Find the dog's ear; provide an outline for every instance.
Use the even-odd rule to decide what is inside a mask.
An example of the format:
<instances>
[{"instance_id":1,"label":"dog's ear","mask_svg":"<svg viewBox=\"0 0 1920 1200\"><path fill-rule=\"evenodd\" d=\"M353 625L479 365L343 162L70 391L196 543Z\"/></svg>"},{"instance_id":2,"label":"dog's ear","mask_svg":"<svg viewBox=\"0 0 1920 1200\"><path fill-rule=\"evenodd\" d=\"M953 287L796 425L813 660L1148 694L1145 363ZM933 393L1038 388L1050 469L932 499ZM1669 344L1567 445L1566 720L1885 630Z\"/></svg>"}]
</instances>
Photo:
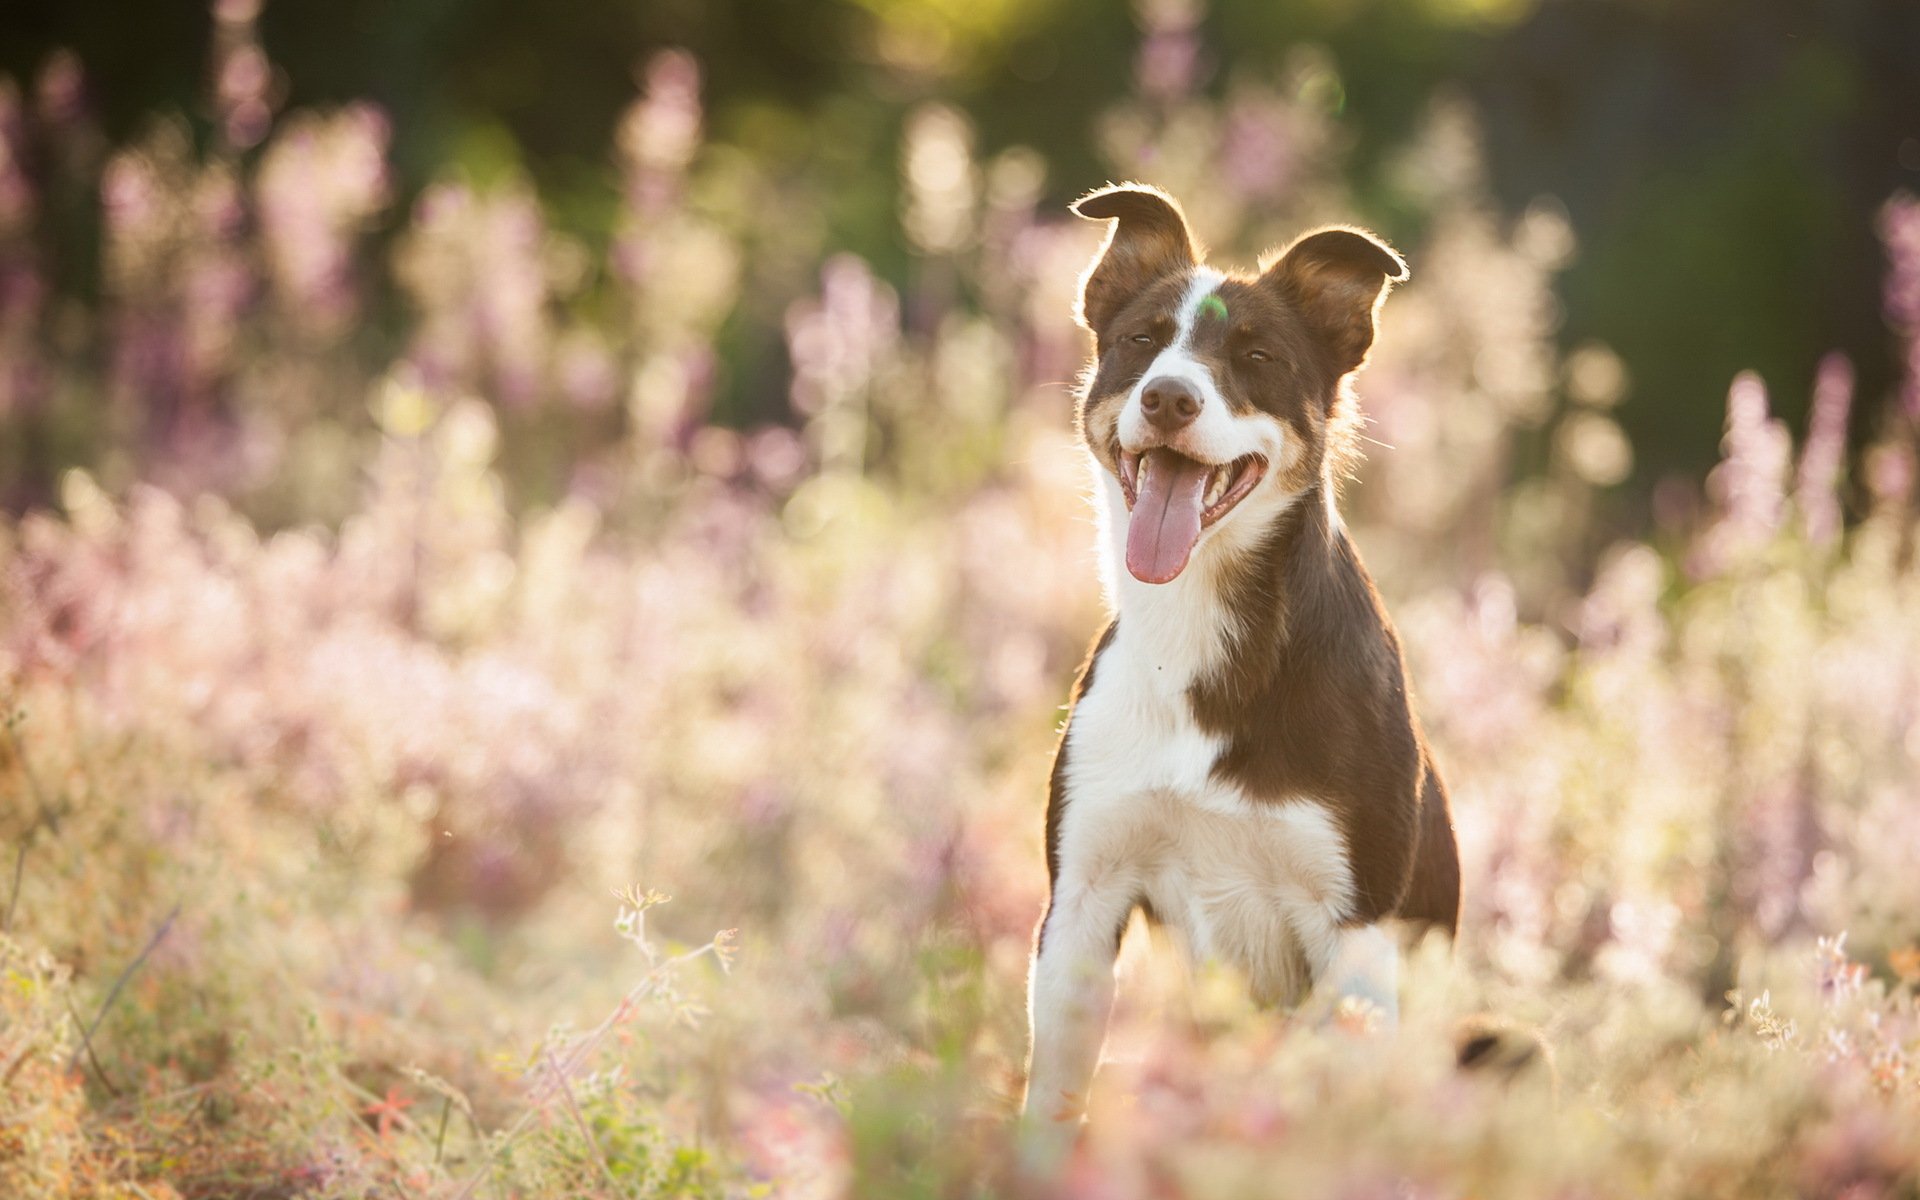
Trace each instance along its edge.
<instances>
[{"instance_id":1,"label":"dog's ear","mask_svg":"<svg viewBox=\"0 0 1920 1200\"><path fill-rule=\"evenodd\" d=\"M1328 347L1341 376L1362 364L1374 339L1375 316L1390 284L1408 279L1408 268L1399 255L1382 241L1364 230L1350 227L1329 227L1301 236L1263 273L1263 281L1274 287L1297 308L1312 329Z\"/></svg>"},{"instance_id":2,"label":"dog's ear","mask_svg":"<svg viewBox=\"0 0 1920 1200\"><path fill-rule=\"evenodd\" d=\"M1131 298L1162 276L1195 266L1199 255L1178 204L1164 192L1146 185L1123 184L1094 191L1073 204L1072 211L1083 218L1114 221L1107 239L1083 277L1077 318L1098 336Z\"/></svg>"}]
</instances>

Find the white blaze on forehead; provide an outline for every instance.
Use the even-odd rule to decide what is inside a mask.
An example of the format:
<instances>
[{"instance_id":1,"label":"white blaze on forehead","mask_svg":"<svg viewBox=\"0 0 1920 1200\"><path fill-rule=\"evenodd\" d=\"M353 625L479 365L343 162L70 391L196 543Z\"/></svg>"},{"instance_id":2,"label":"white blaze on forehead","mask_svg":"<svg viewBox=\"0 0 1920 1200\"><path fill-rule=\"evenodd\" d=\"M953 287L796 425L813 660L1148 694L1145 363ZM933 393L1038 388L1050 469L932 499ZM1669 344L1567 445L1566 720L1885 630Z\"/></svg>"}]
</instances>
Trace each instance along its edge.
<instances>
[{"instance_id":1,"label":"white blaze on forehead","mask_svg":"<svg viewBox=\"0 0 1920 1200\"><path fill-rule=\"evenodd\" d=\"M1121 447L1134 452L1162 441L1147 421L1140 398L1151 381L1172 378L1185 383L1202 405L1195 422L1166 442L1192 457L1207 463L1227 463L1254 452L1276 463L1285 437L1278 420L1261 413L1238 415L1231 412L1210 368L1192 353L1192 344L1203 307L1225 281L1224 274L1207 267L1195 267L1177 310L1175 335L1132 386L1117 424Z\"/></svg>"},{"instance_id":2,"label":"white blaze on forehead","mask_svg":"<svg viewBox=\"0 0 1920 1200\"><path fill-rule=\"evenodd\" d=\"M1195 267L1177 315L1177 331L1172 343L1162 357L1175 351L1183 355L1188 353L1200 309L1207 297L1215 293L1224 281L1224 276L1218 271L1205 267Z\"/></svg>"},{"instance_id":3,"label":"white blaze on forehead","mask_svg":"<svg viewBox=\"0 0 1920 1200\"><path fill-rule=\"evenodd\" d=\"M1224 283L1224 275L1210 268L1195 267L1176 313L1176 328L1172 340L1156 357L1133 387L1121 419L1122 443L1131 446L1137 444L1127 437L1130 422L1138 428L1144 428L1144 415L1140 410L1139 397L1148 381L1174 377L1188 384L1205 408L1222 406L1222 401L1211 371L1194 357L1191 348L1202 305Z\"/></svg>"}]
</instances>

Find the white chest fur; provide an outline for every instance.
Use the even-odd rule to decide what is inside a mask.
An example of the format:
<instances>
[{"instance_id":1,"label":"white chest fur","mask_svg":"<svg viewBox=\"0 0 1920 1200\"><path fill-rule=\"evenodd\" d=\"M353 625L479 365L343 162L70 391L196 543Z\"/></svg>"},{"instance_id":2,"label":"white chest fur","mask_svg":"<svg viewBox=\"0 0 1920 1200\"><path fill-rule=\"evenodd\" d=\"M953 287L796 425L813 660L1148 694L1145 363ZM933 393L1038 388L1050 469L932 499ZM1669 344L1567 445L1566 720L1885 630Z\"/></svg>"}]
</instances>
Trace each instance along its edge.
<instances>
[{"instance_id":1,"label":"white chest fur","mask_svg":"<svg viewBox=\"0 0 1920 1200\"><path fill-rule=\"evenodd\" d=\"M1136 904L1147 904L1194 959L1220 961L1243 971L1256 998L1273 1004L1300 1000L1323 1017L1343 998L1363 999L1393 1019L1397 954L1380 925L1342 926L1356 891L1345 840L1330 810L1311 795L1250 796L1213 770L1225 746L1195 721L1188 692L1194 681L1220 664L1233 643L1232 610L1222 602L1218 565L1247 546L1249 518L1236 520L1202 538L1187 568L1167 585L1142 584L1121 568L1127 512L1118 484L1105 471L1095 471L1104 582L1118 622L1072 712L1050 827L1054 883L1029 982L1033 1034L1026 1111L1057 1121L1052 1130L1068 1130L1083 1108L1111 1004L1118 937ZM1294 499L1279 496L1256 498L1271 518Z\"/></svg>"},{"instance_id":2,"label":"white chest fur","mask_svg":"<svg viewBox=\"0 0 1920 1200\"><path fill-rule=\"evenodd\" d=\"M1097 662L1091 686L1075 707L1066 745L1065 808L1060 827L1060 900L1083 894L1109 912L1114 902L1146 902L1196 960L1220 960L1243 970L1259 999L1277 1002L1297 999L1314 971L1332 956L1353 890L1344 840L1327 810L1307 797L1250 797L1212 773L1222 745L1194 722L1186 692L1192 667L1179 661L1181 648L1155 638L1152 624L1129 612Z\"/></svg>"}]
</instances>

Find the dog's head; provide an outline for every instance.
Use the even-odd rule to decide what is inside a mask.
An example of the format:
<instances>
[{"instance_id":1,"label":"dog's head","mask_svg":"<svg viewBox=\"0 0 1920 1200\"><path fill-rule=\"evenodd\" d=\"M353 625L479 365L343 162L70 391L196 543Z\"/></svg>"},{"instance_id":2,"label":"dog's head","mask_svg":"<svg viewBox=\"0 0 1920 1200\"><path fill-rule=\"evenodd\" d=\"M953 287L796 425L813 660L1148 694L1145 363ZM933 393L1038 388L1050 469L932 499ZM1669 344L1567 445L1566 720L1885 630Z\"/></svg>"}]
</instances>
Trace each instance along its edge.
<instances>
[{"instance_id":1,"label":"dog's head","mask_svg":"<svg viewBox=\"0 0 1920 1200\"><path fill-rule=\"evenodd\" d=\"M1334 226L1303 235L1253 276L1225 274L1204 265L1176 201L1154 188L1123 184L1094 192L1073 205L1078 216L1113 222L1107 241L1085 274L1078 316L1096 338L1095 357L1081 398L1080 429L1097 461L1116 481L1127 506L1126 569L1145 583L1168 583L1184 569L1197 546L1227 526L1262 526L1324 474L1331 426L1345 378L1362 364L1373 340L1375 313L1390 283L1406 279L1406 265L1390 247L1362 230Z\"/></svg>"}]
</instances>

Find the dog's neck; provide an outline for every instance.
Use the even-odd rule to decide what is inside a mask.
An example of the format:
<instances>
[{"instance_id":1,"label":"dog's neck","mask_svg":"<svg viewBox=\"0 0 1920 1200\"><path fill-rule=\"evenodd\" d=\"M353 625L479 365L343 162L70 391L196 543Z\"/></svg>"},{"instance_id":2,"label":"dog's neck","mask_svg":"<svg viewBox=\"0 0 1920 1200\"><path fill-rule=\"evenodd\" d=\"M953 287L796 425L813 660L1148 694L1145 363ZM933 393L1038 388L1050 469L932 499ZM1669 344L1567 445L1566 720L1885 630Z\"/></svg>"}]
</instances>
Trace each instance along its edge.
<instances>
[{"instance_id":1,"label":"dog's neck","mask_svg":"<svg viewBox=\"0 0 1920 1200\"><path fill-rule=\"evenodd\" d=\"M1180 691L1215 675L1232 659L1237 677L1276 669L1287 646L1313 637L1324 607L1313 602L1338 566L1337 546L1344 536L1328 480L1321 479L1298 493L1271 495L1251 511L1240 512L1197 546L1187 568L1169 584L1148 584L1131 577L1124 565L1127 512L1117 485L1102 472L1102 565L1109 606L1119 625L1119 636L1152 674L1156 684Z\"/></svg>"}]
</instances>

